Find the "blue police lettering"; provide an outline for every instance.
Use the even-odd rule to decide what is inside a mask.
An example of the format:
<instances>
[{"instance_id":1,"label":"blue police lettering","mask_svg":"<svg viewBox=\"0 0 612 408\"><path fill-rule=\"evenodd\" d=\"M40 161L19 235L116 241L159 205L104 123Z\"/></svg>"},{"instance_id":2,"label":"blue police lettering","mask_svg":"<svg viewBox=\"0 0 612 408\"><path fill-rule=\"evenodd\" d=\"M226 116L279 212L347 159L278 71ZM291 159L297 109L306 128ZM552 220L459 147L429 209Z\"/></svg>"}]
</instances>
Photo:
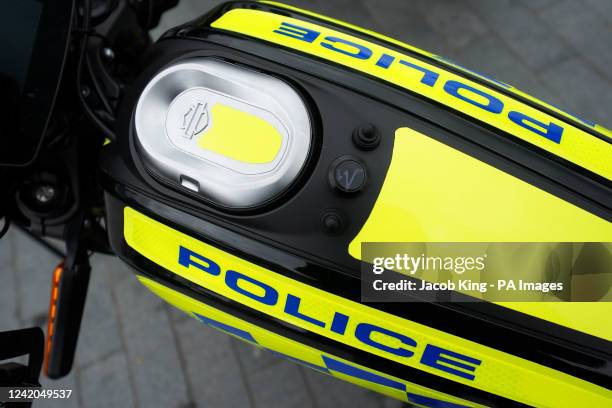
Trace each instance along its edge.
<instances>
[{"instance_id":1,"label":"blue police lettering","mask_svg":"<svg viewBox=\"0 0 612 408\"><path fill-rule=\"evenodd\" d=\"M295 25L289 23L283 22L280 27L276 30L274 30L275 33L298 39L304 41L311 43L321 34L319 32Z\"/></svg>"},{"instance_id":2,"label":"blue police lettering","mask_svg":"<svg viewBox=\"0 0 612 408\"><path fill-rule=\"evenodd\" d=\"M439 78L439 74L426 68L417 65L401 59L399 63L405 66L413 68L420 71L424 74L420 82L427 85L433 87Z\"/></svg>"},{"instance_id":3,"label":"blue police lettering","mask_svg":"<svg viewBox=\"0 0 612 408\"><path fill-rule=\"evenodd\" d=\"M186 267L193 266L199 269L212 275L216 276L220 275L221 271L219 265L209 259L186 248L182 246L179 246L179 256L178 260L179 264ZM195 262L194 258L199 261L201 262ZM204 261L204 264L200 263Z\"/></svg>"},{"instance_id":4,"label":"blue police lettering","mask_svg":"<svg viewBox=\"0 0 612 408\"><path fill-rule=\"evenodd\" d=\"M365 60L369 59L372 55L372 51L368 48L359 44L340 38L331 36L328 36L322 41L320 45L325 48L350 56L356 58ZM336 43L346 45L355 50L352 52L340 47L336 46Z\"/></svg>"},{"instance_id":5,"label":"blue police lettering","mask_svg":"<svg viewBox=\"0 0 612 408\"><path fill-rule=\"evenodd\" d=\"M255 279L234 270L227 270L225 277L225 282L228 287L243 295L267 305L275 305L278 301L278 293L275 289L268 285ZM252 284L261 288L264 290L264 295L259 295L249 291L239 286L238 283L240 280L252 283Z\"/></svg>"},{"instance_id":6,"label":"blue police lettering","mask_svg":"<svg viewBox=\"0 0 612 408\"><path fill-rule=\"evenodd\" d=\"M335 312L330 329L331 331L336 333L339 334L344 335L348 324L349 318L350 317L346 315L339 312Z\"/></svg>"},{"instance_id":7,"label":"blue police lettering","mask_svg":"<svg viewBox=\"0 0 612 408\"><path fill-rule=\"evenodd\" d=\"M498 114L502 112L503 108L503 102L497 98L477 89L454 80L448 80L444 86L444 90L449 94L492 113ZM485 98L488 102L485 104L479 102L459 91L461 90L465 90Z\"/></svg>"},{"instance_id":8,"label":"blue police lettering","mask_svg":"<svg viewBox=\"0 0 612 408\"><path fill-rule=\"evenodd\" d=\"M404 347L398 347L394 348L380 342L373 340L371 334L376 332L400 341L404 346L416 347L417 343L412 339L406 336L372 324L365 323L361 323L357 325L355 332L355 337L365 344L366 344L379 349L401 357L411 357L414 353L410 350Z\"/></svg>"},{"instance_id":9,"label":"blue police lettering","mask_svg":"<svg viewBox=\"0 0 612 408\"><path fill-rule=\"evenodd\" d=\"M476 359L462 354L451 351L429 344L428 344L423 353L420 362L425 365L471 380L475 378L474 374L467 373L464 371L474 372L477 366L481 365L481 360Z\"/></svg>"},{"instance_id":10,"label":"blue police lettering","mask_svg":"<svg viewBox=\"0 0 612 408\"><path fill-rule=\"evenodd\" d=\"M464 102L468 103L494 115L501 115L505 108L503 101L487 92L473 87L456 80L447 80L442 86L446 93ZM557 144L561 143L564 127L551 122L547 124L530 117L520 112L510 111L506 116L511 123ZM337 36L327 36L318 43L322 47L361 60L370 60L374 52L367 46ZM440 73L421 65L401 59L397 60L394 56L384 53L374 61L374 65L382 69L388 69L397 63L412 70L416 70L422 73L420 83L432 87L436 86L440 77ZM321 32L296 25L282 22L278 29L272 32L310 43L314 43L321 36ZM502 82L490 79L480 74L473 73L508 89L511 87ZM488 103L481 103L466 93L471 93L487 99ZM453 64L467 71L472 72L458 65ZM435 56L439 60L445 59Z\"/></svg>"},{"instance_id":11,"label":"blue police lettering","mask_svg":"<svg viewBox=\"0 0 612 408\"><path fill-rule=\"evenodd\" d=\"M290 315L301 319L312 324L322 327L325 327L325 323L319 320L312 317L306 315L300 312L299 309L301 302L300 298L291 294L287 294L287 300L285 306L284 312Z\"/></svg>"},{"instance_id":12,"label":"blue police lettering","mask_svg":"<svg viewBox=\"0 0 612 408\"><path fill-rule=\"evenodd\" d=\"M447 58L438 55L434 55L433 58L459 68L463 70L485 79L504 88L513 90L515 88L503 82L487 76L479 72L472 70L461 65ZM595 128L597 124L589 120L583 119L574 114L560 108L550 103L546 103L553 107L557 110L590 127Z\"/></svg>"},{"instance_id":13,"label":"blue police lettering","mask_svg":"<svg viewBox=\"0 0 612 408\"><path fill-rule=\"evenodd\" d=\"M563 131L563 128L551 122L547 124L537 120L517 111L511 111L508 115L511 121L530 130L535 133L548 139L556 143L560 143Z\"/></svg>"},{"instance_id":14,"label":"blue police lettering","mask_svg":"<svg viewBox=\"0 0 612 408\"><path fill-rule=\"evenodd\" d=\"M381 56L376 63L377 66L384 68L389 68L395 59L395 57L387 54L382 54Z\"/></svg>"},{"instance_id":15,"label":"blue police lettering","mask_svg":"<svg viewBox=\"0 0 612 408\"><path fill-rule=\"evenodd\" d=\"M224 278L220 276L223 269L218 263L204 255L191 250L183 246L179 246L178 264L185 268L195 268L211 276L219 276L228 288L237 294L259 302L262 306L275 307L282 301L283 311L287 316L299 319L307 324L327 329L331 332L343 336L350 335L363 344L384 352L396 358L411 358L420 349L417 341L405 334L368 322L357 322L354 331L347 331L351 317L335 310L331 322L326 322L305 313L302 306L303 298L289 292L282 299L277 289L270 285L252 277L242 272L230 269L225 270ZM474 372L481 361L474 358L429 344L424 344L425 348L421 354L420 364L443 371L447 373L471 380L475 378ZM243 332L239 332L227 327L216 325L216 327L253 342L253 340ZM389 338L395 346L380 341L381 335ZM199 317L204 323L213 324L203 318Z\"/></svg>"}]
</instances>

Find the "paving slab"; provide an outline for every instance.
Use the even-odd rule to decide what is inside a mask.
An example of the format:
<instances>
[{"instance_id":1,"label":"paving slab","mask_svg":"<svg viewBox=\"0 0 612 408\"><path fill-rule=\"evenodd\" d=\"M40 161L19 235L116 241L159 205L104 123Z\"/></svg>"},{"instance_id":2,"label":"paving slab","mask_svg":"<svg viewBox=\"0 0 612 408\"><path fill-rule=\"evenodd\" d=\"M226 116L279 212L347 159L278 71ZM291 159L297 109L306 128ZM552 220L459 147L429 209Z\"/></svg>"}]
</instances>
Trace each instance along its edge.
<instances>
[{"instance_id":1,"label":"paving slab","mask_svg":"<svg viewBox=\"0 0 612 408\"><path fill-rule=\"evenodd\" d=\"M118 315L112 293L112 282L109 278L105 265L98 256L93 256L91 260L92 271L79 339L76 360L76 364L83 367L97 362L118 351L122 350L123 344L119 328Z\"/></svg>"},{"instance_id":2,"label":"paving slab","mask_svg":"<svg viewBox=\"0 0 612 408\"><path fill-rule=\"evenodd\" d=\"M609 23L612 24L612 1L608 0L583 0L586 6L591 8L595 12L597 13Z\"/></svg>"},{"instance_id":3,"label":"paving slab","mask_svg":"<svg viewBox=\"0 0 612 408\"><path fill-rule=\"evenodd\" d=\"M541 73L541 81L554 91L562 98L557 105L569 112L583 119L596 121L612 129L612 84L606 80L589 64L582 59L574 58L551 67Z\"/></svg>"},{"instance_id":4,"label":"paving slab","mask_svg":"<svg viewBox=\"0 0 612 408\"><path fill-rule=\"evenodd\" d=\"M491 78L502 81L545 101L552 103L558 104L560 100L559 96L543 84L538 76L532 71L513 53L509 49L502 40L496 37L483 37L474 42L471 46L462 50L456 54L455 61L465 67Z\"/></svg>"},{"instance_id":5,"label":"paving slab","mask_svg":"<svg viewBox=\"0 0 612 408\"><path fill-rule=\"evenodd\" d=\"M273 366L284 360L284 358L266 349L259 347L238 339L232 339L234 344L232 344L241 364L241 366L244 372L247 376L262 370Z\"/></svg>"},{"instance_id":6,"label":"paving slab","mask_svg":"<svg viewBox=\"0 0 612 408\"><path fill-rule=\"evenodd\" d=\"M556 31L559 36L566 40L568 44L572 47L605 78L610 81L612 62L612 29L608 21L603 18L602 14L584 5L581 1L567 0L541 10L538 12L550 29Z\"/></svg>"},{"instance_id":7,"label":"paving slab","mask_svg":"<svg viewBox=\"0 0 612 408\"><path fill-rule=\"evenodd\" d=\"M311 396L311 392L305 385L305 378L297 363L291 362L287 360L283 360L273 367L268 367L250 375L247 379L250 385L252 392L256 408L266 408L274 406L290 408L304 408L315 407L315 401Z\"/></svg>"},{"instance_id":8,"label":"paving slab","mask_svg":"<svg viewBox=\"0 0 612 408\"><path fill-rule=\"evenodd\" d=\"M559 2L559 0L520 0L520 2L525 5L524 6L534 10L539 10L548 7L553 6L554 4Z\"/></svg>"},{"instance_id":9,"label":"paving slab","mask_svg":"<svg viewBox=\"0 0 612 408\"><path fill-rule=\"evenodd\" d=\"M69 398L65 399L45 400L40 400L33 404L34 408L78 408L84 406L80 389L76 382L81 380L77 370L77 375L71 375L61 379L56 380L52 380L43 376L41 379L41 384L45 390L71 390L72 392Z\"/></svg>"},{"instance_id":10,"label":"paving slab","mask_svg":"<svg viewBox=\"0 0 612 408\"><path fill-rule=\"evenodd\" d=\"M14 329L20 327L18 305L19 307L18 297L19 297L16 277L16 273L13 262L13 257L14 247L13 238L14 230L10 229L4 237L0 241L0 332Z\"/></svg>"},{"instance_id":11,"label":"paving slab","mask_svg":"<svg viewBox=\"0 0 612 408\"><path fill-rule=\"evenodd\" d=\"M137 402L132 392L132 387L130 382L128 364L127 358L123 352L118 352L109 356L105 359L89 366L80 371L79 375L79 379L81 395L81 400L83 407L88 408L128 407L135 407Z\"/></svg>"},{"instance_id":12,"label":"paving slab","mask_svg":"<svg viewBox=\"0 0 612 408\"><path fill-rule=\"evenodd\" d=\"M186 380L181 361L177 341L173 332L166 305L163 300L144 288L134 277L120 283L112 293L119 312L120 328L135 393L140 406L147 407L151 406L178 407L185 406L190 400L187 390Z\"/></svg>"},{"instance_id":13,"label":"paving slab","mask_svg":"<svg viewBox=\"0 0 612 408\"><path fill-rule=\"evenodd\" d=\"M185 357L185 376L189 384L192 396L192 402L199 407L253 407L250 392L244 378L244 374L236 354L231 344L232 338L226 334L202 324L194 319L188 321L180 322L177 326L178 342L182 353Z\"/></svg>"},{"instance_id":14,"label":"paving slab","mask_svg":"<svg viewBox=\"0 0 612 408\"><path fill-rule=\"evenodd\" d=\"M441 0L433 2L429 0L417 0L413 3L418 6L421 12L433 28L435 34L445 39L452 49L459 49L467 47L478 38L487 34L489 30L488 26L481 18L462 2L454 0Z\"/></svg>"},{"instance_id":15,"label":"paving slab","mask_svg":"<svg viewBox=\"0 0 612 408\"><path fill-rule=\"evenodd\" d=\"M420 8L410 1L382 0L375 2L366 2L365 5L368 9L373 20L379 28L379 32L427 51L448 57L452 55L452 50L446 39L437 35L432 35L434 28L430 22L422 13ZM371 23L365 28L368 28L373 24Z\"/></svg>"},{"instance_id":16,"label":"paving slab","mask_svg":"<svg viewBox=\"0 0 612 408\"><path fill-rule=\"evenodd\" d=\"M496 34L503 39L508 48L533 71L537 72L569 58L575 54L573 50L568 49L563 39L554 31L531 10L517 5L513 7L509 7L502 13L491 13L485 14L487 23Z\"/></svg>"},{"instance_id":17,"label":"paving slab","mask_svg":"<svg viewBox=\"0 0 612 408\"><path fill-rule=\"evenodd\" d=\"M48 251L29 236L15 229L13 239L14 250L13 255L13 262L19 296L18 297L18 305L20 322L24 327L37 326L45 328L49 304L49 299L51 288L51 280L54 268L61 260Z\"/></svg>"},{"instance_id":18,"label":"paving slab","mask_svg":"<svg viewBox=\"0 0 612 408\"><path fill-rule=\"evenodd\" d=\"M307 368L302 368L303 373L306 378L306 382L312 391L318 408L353 408L357 407L372 408L383 408L384 401L388 400L389 404L384 406L398 408L403 406L401 402L393 399L386 398L382 395L334 377L320 373L315 370Z\"/></svg>"}]
</instances>

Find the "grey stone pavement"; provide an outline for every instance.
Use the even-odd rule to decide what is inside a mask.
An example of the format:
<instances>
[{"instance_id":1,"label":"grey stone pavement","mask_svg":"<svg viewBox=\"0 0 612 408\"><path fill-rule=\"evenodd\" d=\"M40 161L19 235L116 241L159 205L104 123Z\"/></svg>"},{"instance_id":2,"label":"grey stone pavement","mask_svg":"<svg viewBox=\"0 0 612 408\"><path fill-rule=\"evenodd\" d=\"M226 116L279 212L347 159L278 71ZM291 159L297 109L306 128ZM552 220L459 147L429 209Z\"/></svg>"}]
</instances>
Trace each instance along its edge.
<instances>
[{"instance_id":1,"label":"grey stone pavement","mask_svg":"<svg viewBox=\"0 0 612 408\"><path fill-rule=\"evenodd\" d=\"M47 407L282 407L398 407L400 403L279 358L207 327L171 308L138 284L130 270L112 257L94 255L92 277L74 371L62 381L43 380L48 388L73 388L74 395L69 401L45 401L35 405ZM450 58L461 64L510 84L585 118L612 127L612 0L342 0L288 1L292 4L363 26ZM45 326L52 269L59 260L14 228L0 243L0 331L35 325ZM168 13L152 35L157 36L166 29L197 16L220 2L200 0L181 0L179 7Z\"/></svg>"}]
</instances>

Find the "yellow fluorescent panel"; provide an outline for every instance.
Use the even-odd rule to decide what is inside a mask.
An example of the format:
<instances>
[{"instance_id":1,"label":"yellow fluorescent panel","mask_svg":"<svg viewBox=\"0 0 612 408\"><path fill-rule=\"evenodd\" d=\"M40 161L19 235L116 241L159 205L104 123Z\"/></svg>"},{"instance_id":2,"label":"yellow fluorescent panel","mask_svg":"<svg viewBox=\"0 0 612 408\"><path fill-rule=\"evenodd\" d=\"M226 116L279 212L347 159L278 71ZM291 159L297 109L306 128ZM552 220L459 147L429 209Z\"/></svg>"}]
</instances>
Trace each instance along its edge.
<instances>
[{"instance_id":1,"label":"yellow fluorescent panel","mask_svg":"<svg viewBox=\"0 0 612 408\"><path fill-rule=\"evenodd\" d=\"M274 160L280 151L282 140L282 136L274 126L258 116L249 113L223 104L217 103L211 108L212 126L201 133L197 143L199 147L245 163L258 164L268 163Z\"/></svg>"},{"instance_id":2,"label":"yellow fluorescent panel","mask_svg":"<svg viewBox=\"0 0 612 408\"><path fill-rule=\"evenodd\" d=\"M179 232L129 208L125 208L124 236L129 246L158 265L223 296L299 327L390 360L530 405L546 407L608 406L612 400L611 391L580 379L474 342L336 296L278 274ZM359 259L361 242L384 241L470 241L477 242L516 241L606 241L612 238L610 223L483 163L409 129L398 129L396 136L392 163L380 195L368 220L349 248L351 255ZM452 73L403 54L335 30L281 15L250 9L233 9L221 16L212 26L267 41L352 68L446 105L607 178L612 180L611 144L510 97ZM141 278L150 289L188 313L199 310L210 317L247 331L262 345L313 364L321 365L321 352L262 329ZM611 340L612 329L600 319L587 315L609 315L612 310L603 304L503 303L509 307ZM225 143L225 135L241 133L241 129L200 136L200 146L243 161L262 162L275 156L281 146L264 123L251 124L249 130L259 127L257 140L267 140L268 150L260 153L250 139L228 147ZM482 360L472 381L420 363L420 355L428 343ZM358 324L367 322L380 325L415 340L414 356L410 358L398 356L360 341L354 334ZM267 305L226 286L225 277L227 270L237 271L278 291L278 302ZM442 86L448 81L458 81L503 101L504 110L501 115L489 112L446 92ZM557 123L565 128L561 142L557 144L509 120L508 111L519 111L543 123ZM204 255L222 267L218 276L178 264L177 257L180 246ZM435 87L422 83L423 73L396 63L385 68L374 64L383 54L439 73ZM308 42L275 33L283 21L321 33L316 41ZM335 42L335 50L320 45L326 37L337 37L363 45L373 52L370 59L357 59L349 55L353 49ZM290 295L301 298L300 312L326 323L324 328L285 312L284 302ZM349 317L345 334L332 332L328 326L337 312ZM371 340L396 348L398 340L375 332ZM225 111L219 114L229 116L229 126L238 126L238 113ZM258 288L242 281L242 289L256 294ZM420 389L436 397L453 398L432 390ZM345 378L365 386L371 386L367 381ZM436 58L432 54L407 46L416 52ZM378 389L390 395L397 390ZM464 95L479 103L476 95ZM233 151L238 144L244 148ZM343 379L343 374L331 373Z\"/></svg>"},{"instance_id":3,"label":"yellow fluorescent panel","mask_svg":"<svg viewBox=\"0 0 612 408\"><path fill-rule=\"evenodd\" d=\"M322 355L332 355L269 331L198 301L144 277L138 276L139 281L153 292L177 308L192 316L197 313L206 317L246 332L251 335L259 347L263 347L316 366L326 368ZM482 405L459 398L388 375L348 361L335 356L333 358L349 365L404 384L406 389L403 391L369 381L359 379L355 377L331 370L328 372L333 376L351 382L380 393L408 402L407 392L412 393L446 402L457 404L468 407L482 407Z\"/></svg>"},{"instance_id":4,"label":"yellow fluorescent panel","mask_svg":"<svg viewBox=\"0 0 612 408\"><path fill-rule=\"evenodd\" d=\"M442 63L477 76L481 79L494 83L499 83L499 81L495 81L477 72L472 71L445 58L392 38L358 26L303 9L273 1L261 0L261 3L277 6L285 9L302 13L308 16L314 17L367 35L411 51L429 58L434 59ZM576 119L575 117L548 103L532 96L508 84L505 84L507 89L517 95L526 98L531 101L541 105L558 113L569 119ZM612 138L612 130L606 128L598 124L594 124L593 129L609 138Z\"/></svg>"},{"instance_id":5,"label":"yellow fluorescent panel","mask_svg":"<svg viewBox=\"0 0 612 408\"><path fill-rule=\"evenodd\" d=\"M197 284L243 305L307 330L404 365L531 405L557 407L575 407L577 403L587 406L604 406L612 401L612 392L601 387L561 372L494 349L367 306L315 288L271 271L207 244L162 224L126 206L124 213L124 237L129 246L153 262ZM475 378L470 380L421 363L420 358L428 344L478 359L482 362L475 370ZM417 345L412 348L414 355L410 357L402 357L359 340L355 335L355 330L360 323L374 324L413 339ZM229 270L238 272L272 288L278 293L278 300L272 304L264 304L229 287L226 283L226 276ZM204 272L201 268L183 266L178 261L179 247L184 247L213 261L221 267L218 275ZM285 311L285 303L290 295L301 299L300 313L327 323L321 327ZM331 331L329 325L337 312L349 317L345 332L341 334ZM395 348L397 339L388 336L377 340Z\"/></svg>"},{"instance_id":6,"label":"yellow fluorescent panel","mask_svg":"<svg viewBox=\"0 0 612 408\"><path fill-rule=\"evenodd\" d=\"M252 9L234 9L227 12L210 25L215 28L227 30L267 41L321 58L368 74L436 101L508 133L606 178L612 180L612 146L609 140L600 139L528 105L487 87L428 63L356 37L338 31L290 17ZM455 81L503 101L504 110L500 113L491 112L450 94L443 88L448 81ZM556 143L510 120L507 114L511 111L517 111L545 124L554 123L564 128L561 143ZM311 42L276 33L284 22L321 33ZM348 54L338 51L350 46L345 43L334 40L332 48L327 38L337 38L365 47L373 53L369 58L357 58L353 55L347 55L356 52L354 45ZM435 72L438 76L433 86L424 82L424 70ZM383 54L393 58L393 62L387 67L377 66L377 62ZM399 63L400 60L414 65L410 68L405 64ZM473 99L477 98L476 93L468 91ZM322 46L325 42L329 47Z\"/></svg>"},{"instance_id":7,"label":"yellow fluorescent panel","mask_svg":"<svg viewBox=\"0 0 612 408\"><path fill-rule=\"evenodd\" d=\"M381 191L368 219L349 247L349 254L361 260L361 242L612 242L612 227L611 223L478 160L411 129L403 128L396 131L392 161ZM612 325L608 322L612 312L612 302L587 303L511 302L502 305L612 341Z\"/></svg>"}]
</instances>

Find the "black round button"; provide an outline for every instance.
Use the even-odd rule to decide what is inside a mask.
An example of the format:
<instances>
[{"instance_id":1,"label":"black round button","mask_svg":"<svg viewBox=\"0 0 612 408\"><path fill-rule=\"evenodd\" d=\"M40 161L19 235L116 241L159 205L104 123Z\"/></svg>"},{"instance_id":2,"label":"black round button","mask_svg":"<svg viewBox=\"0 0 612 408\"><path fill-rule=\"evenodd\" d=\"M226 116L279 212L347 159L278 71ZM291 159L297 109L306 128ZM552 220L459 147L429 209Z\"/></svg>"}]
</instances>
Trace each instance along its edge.
<instances>
[{"instance_id":1,"label":"black round button","mask_svg":"<svg viewBox=\"0 0 612 408\"><path fill-rule=\"evenodd\" d=\"M330 184L337 189L346 193L355 193L363 189L367 180L367 171L365 165L356 158L349 156L342 156L333 162L330 168L329 176Z\"/></svg>"},{"instance_id":2,"label":"black round button","mask_svg":"<svg viewBox=\"0 0 612 408\"><path fill-rule=\"evenodd\" d=\"M367 151L375 149L379 145L381 141L381 135L378 129L372 124L368 123L360 126L355 129L353 133L353 142L359 149Z\"/></svg>"},{"instance_id":3,"label":"black round button","mask_svg":"<svg viewBox=\"0 0 612 408\"><path fill-rule=\"evenodd\" d=\"M324 231L331 235L336 235L341 233L344 229L346 224L345 217L339 211L335 210L328 210L324 212L321 218L321 224Z\"/></svg>"}]
</instances>

